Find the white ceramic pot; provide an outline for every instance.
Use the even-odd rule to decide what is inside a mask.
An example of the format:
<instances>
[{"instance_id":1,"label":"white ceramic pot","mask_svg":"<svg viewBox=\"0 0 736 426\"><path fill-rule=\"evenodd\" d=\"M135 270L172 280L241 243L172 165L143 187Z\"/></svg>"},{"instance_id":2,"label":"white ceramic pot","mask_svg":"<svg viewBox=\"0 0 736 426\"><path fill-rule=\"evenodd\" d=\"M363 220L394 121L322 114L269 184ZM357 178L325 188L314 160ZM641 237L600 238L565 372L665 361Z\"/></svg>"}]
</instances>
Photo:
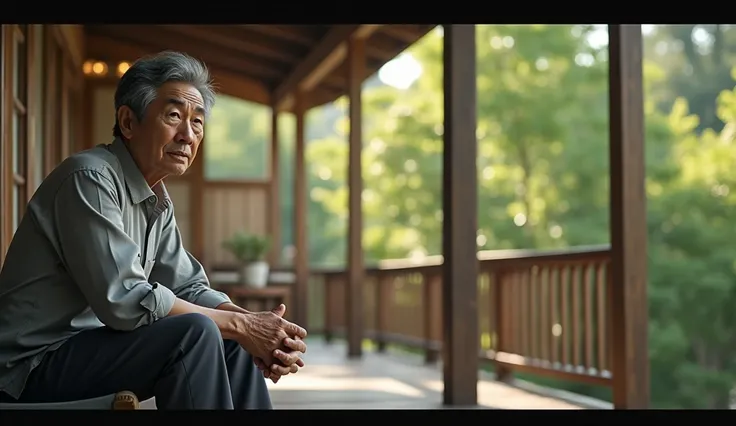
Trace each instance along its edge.
<instances>
[{"instance_id":1,"label":"white ceramic pot","mask_svg":"<svg viewBox=\"0 0 736 426\"><path fill-rule=\"evenodd\" d=\"M268 262L264 261L259 261L255 262L252 262L242 267L242 273L243 283L246 287L255 288L263 288L267 285L269 276L269 270L270 270Z\"/></svg>"}]
</instances>

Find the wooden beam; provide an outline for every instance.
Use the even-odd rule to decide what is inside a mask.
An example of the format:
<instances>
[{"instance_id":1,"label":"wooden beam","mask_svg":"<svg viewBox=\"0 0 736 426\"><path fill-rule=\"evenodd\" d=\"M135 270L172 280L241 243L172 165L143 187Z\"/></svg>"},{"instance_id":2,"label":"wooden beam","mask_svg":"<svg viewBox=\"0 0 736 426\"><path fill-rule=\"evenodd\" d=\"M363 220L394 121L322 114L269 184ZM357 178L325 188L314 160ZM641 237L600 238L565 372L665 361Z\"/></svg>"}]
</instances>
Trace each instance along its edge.
<instances>
[{"instance_id":1,"label":"wooden beam","mask_svg":"<svg viewBox=\"0 0 736 426\"><path fill-rule=\"evenodd\" d=\"M81 67L84 60L85 53L84 48L84 32L83 25L57 25L61 35L65 41L65 45L68 49L73 62L78 68Z\"/></svg>"},{"instance_id":2,"label":"wooden beam","mask_svg":"<svg viewBox=\"0 0 736 426\"><path fill-rule=\"evenodd\" d=\"M158 27L181 35L186 37L205 41L212 44L222 46L237 52L259 56L291 65L299 61L300 57L288 44L282 43L274 43L262 36L257 40L253 40L253 37L248 37L246 32L241 29L226 25L159 25Z\"/></svg>"},{"instance_id":3,"label":"wooden beam","mask_svg":"<svg viewBox=\"0 0 736 426\"><path fill-rule=\"evenodd\" d=\"M361 161L363 140L362 129L362 84L366 71L365 38L358 38L356 33L348 43L348 51L346 72L348 81L349 112L349 133L348 174L347 179L349 191L348 198L348 251L347 255L348 275L347 291L345 292L348 357L355 358L362 356L363 326L363 316L364 266L362 236L363 229L362 220L362 172Z\"/></svg>"},{"instance_id":4,"label":"wooden beam","mask_svg":"<svg viewBox=\"0 0 736 426\"><path fill-rule=\"evenodd\" d=\"M265 105L271 105L271 96L267 87L262 83L256 80L211 66L208 67L217 88L220 93ZM95 35L87 35L86 44L87 58L101 60L117 62L123 61L132 62L144 56L157 53L158 50L148 48L132 43L121 42L108 37Z\"/></svg>"},{"instance_id":5,"label":"wooden beam","mask_svg":"<svg viewBox=\"0 0 736 426\"><path fill-rule=\"evenodd\" d=\"M356 31L354 35L355 39L362 39L364 40L368 38L379 29L384 25L382 24L366 24L360 26Z\"/></svg>"},{"instance_id":6,"label":"wooden beam","mask_svg":"<svg viewBox=\"0 0 736 426\"><path fill-rule=\"evenodd\" d=\"M477 114L475 36L475 25L444 25L443 80L444 103L443 168L443 258L442 276L443 300L443 340L442 351L444 382L443 400L446 405L461 406L475 406L477 402L477 389L479 340L477 299L478 283L478 267L476 238L477 232L477 142L476 138Z\"/></svg>"},{"instance_id":7,"label":"wooden beam","mask_svg":"<svg viewBox=\"0 0 736 426\"><path fill-rule=\"evenodd\" d=\"M306 47L312 47L317 42L319 38L315 33L320 30L319 26L309 25L275 25L253 24L244 24L239 26L249 31L259 33L270 37L289 42L299 44Z\"/></svg>"},{"instance_id":8,"label":"wooden beam","mask_svg":"<svg viewBox=\"0 0 736 426\"><path fill-rule=\"evenodd\" d=\"M611 332L613 395L614 407L618 409L647 409L650 400L648 345L647 268L647 234L646 211L643 87L642 52L642 34L640 25L612 25L608 26L609 36L609 57L610 195L611 261L608 286Z\"/></svg>"},{"instance_id":9,"label":"wooden beam","mask_svg":"<svg viewBox=\"0 0 736 426\"><path fill-rule=\"evenodd\" d=\"M246 54L192 37L186 38L160 27L153 27L142 25L96 26L86 26L89 34L104 36L146 47L154 52L164 50L173 50L187 53L200 59L211 65L223 70L227 69L243 75L249 75L272 84L285 77L291 68L291 66L282 62L276 62Z\"/></svg>"},{"instance_id":10,"label":"wooden beam","mask_svg":"<svg viewBox=\"0 0 736 426\"><path fill-rule=\"evenodd\" d=\"M401 24L399 25L394 24L390 25L386 25L383 31L384 32L394 38L406 43L413 43L431 29L435 26L433 25L427 30L425 25L407 24Z\"/></svg>"},{"instance_id":11,"label":"wooden beam","mask_svg":"<svg viewBox=\"0 0 736 426\"><path fill-rule=\"evenodd\" d=\"M277 109L282 109L287 97L298 90L309 91L314 87L342 62L345 56L345 42L354 34L359 34L364 39L379 27L372 25L335 25L325 36L278 86L273 93L273 98Z\"/></svg>"}]
</instances>

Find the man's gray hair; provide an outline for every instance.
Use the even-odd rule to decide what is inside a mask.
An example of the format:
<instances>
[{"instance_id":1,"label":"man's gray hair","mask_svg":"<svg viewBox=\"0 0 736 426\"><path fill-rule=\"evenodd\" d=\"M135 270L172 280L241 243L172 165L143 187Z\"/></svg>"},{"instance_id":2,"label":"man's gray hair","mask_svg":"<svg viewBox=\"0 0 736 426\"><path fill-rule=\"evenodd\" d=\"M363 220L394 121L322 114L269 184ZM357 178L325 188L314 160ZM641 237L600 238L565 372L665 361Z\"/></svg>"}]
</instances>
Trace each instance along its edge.
<instances>
[{"instance_id":1,"label":"man's gray hair","mask_svg":"<svg viewBox=\"0 0 736 426\"><path fill-rule=\"evenodd\" d=\"M138 120L142 120L148 107L156 98L158 88L168 82L182 82L190 84L199 91L204 101L205 114L209 114L215 102L215 94L208 69L202 62L186 54L170 51L164 51L157 54L141 58L134 63L124 74L118 83L114 99L116 115L113 136L122 136L117 117L117 111L122 105L129 106Z\"/></svg>"}]
</instances>

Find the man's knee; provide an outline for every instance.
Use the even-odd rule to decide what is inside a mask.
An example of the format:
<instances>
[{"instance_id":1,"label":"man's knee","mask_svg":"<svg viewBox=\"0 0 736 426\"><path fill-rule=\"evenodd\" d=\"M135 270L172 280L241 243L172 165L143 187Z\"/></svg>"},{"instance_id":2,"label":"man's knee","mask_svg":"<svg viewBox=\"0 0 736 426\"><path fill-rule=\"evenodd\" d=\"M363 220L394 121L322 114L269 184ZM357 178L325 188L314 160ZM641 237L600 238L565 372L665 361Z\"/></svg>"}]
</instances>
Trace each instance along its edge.
<instances>
[{"instance_id":1,"label":"man's knee","mask_svg":"<svg viewBox=\"0 0 736 426\"><path fill-rule=\"evenodd\" d=\"M169 317L169 319L187 328L203 332L215 332L219 334L219 330L214 321L207 316L199 313L188 313L185 314Z\"/></svg>"},{"instance_id":2,"label":"man's knee","mask_svg":"<svg viewBox=\"0 0 736 426\"><path fill-rule=\"evenodd\" d=\"M222 341L221 334L217 326L213 320L206 316L198 313L189 313L170 317L160 320L167 330L167 332L174 336L178 336L180 340L180 344L186 345L200 343L213 344Z\"/></svg>"}]
</instances>

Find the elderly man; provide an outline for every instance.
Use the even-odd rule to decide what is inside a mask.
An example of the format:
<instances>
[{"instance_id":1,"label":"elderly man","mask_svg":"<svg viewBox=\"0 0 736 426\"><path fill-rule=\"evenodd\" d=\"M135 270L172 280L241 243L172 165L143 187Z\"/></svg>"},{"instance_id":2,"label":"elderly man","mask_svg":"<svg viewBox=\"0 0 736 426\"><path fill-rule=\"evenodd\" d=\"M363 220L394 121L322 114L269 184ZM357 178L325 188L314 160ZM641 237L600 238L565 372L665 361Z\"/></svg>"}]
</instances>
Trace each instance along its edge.
<instances>
[{"instance_id":1,"label":"elderly man","mask_svg":"<svg viewBox=\"0 0 736 426\"><path fill-rule=\"evenodd\" d=\"M113 130L114 142L70 156L47 177L32 198L9 249L0 277L0 400L15 402L50 402L86 399L129 389L142 398L156 397L158 409L271 409L265 377L276 382L283 375L296 372L302 363L306 330L282 318L286 307L282 305L269 312L249 312L231 303L226 295L211 289L201 264L183 248L172 205L163 182L168 175L182 175L194 161L204 134L205 120L215 100L207 69L199 61L179 53L165 52L137 61L120 80L115 95L116 122Z\"/></svg>"}]
</instances>

